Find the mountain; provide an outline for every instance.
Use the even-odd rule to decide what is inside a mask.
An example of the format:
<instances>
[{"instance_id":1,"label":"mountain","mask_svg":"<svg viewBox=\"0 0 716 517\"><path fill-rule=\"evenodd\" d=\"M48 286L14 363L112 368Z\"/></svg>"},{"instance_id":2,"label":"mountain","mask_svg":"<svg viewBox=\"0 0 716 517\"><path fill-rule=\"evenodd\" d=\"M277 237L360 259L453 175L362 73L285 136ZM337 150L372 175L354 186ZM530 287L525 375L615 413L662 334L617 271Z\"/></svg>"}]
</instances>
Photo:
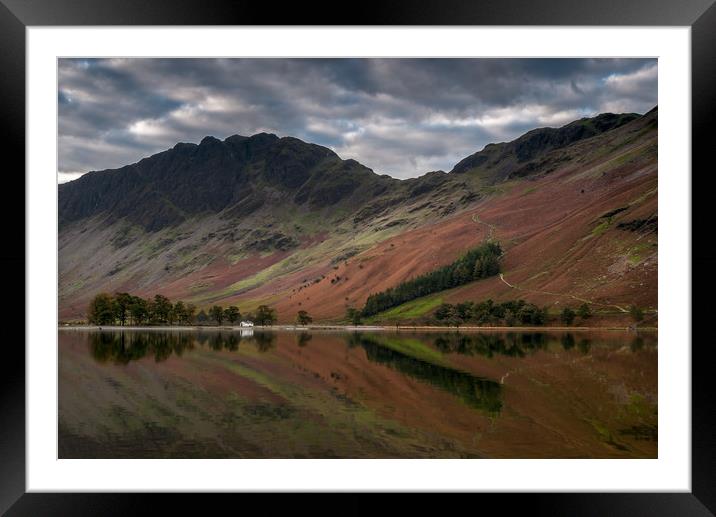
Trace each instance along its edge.
<instances>
[{"instance_id":1,"label":"mountain","mask_svg":"<svg viewBox=\"0 0 716 517\"><path fill-rule=\"evenodd\" d=\"M378 174L354 160L344 160L326 147L264 133L248 137L236 135L222 140L207 136L198 144L180 143L172 148L119 169L92 172L58 187L59 235L60 319L82 318L88 302L97 292L122 290L145 296L158 293L204 306L235 303L244 311L264 302L278 308L280 321L292 321L298 309L306 309L318 320L339 321L348 306L360 307L369 294L451 261L489 235L499 239L506 251L503 261L504 278L522 289L519 293L498 279L481 281L428 300L423 307L409 311L410 318L423 316L438 300L521 297L556 307L582 298L602 304L606 312L633 303L656 308L656 143L658 110L644 114L604 114L556 128L536 128L512 142L493 144L457 163L450 173L435 171L406 181Z\"/></svg>"},{"instance_id":2,"label":"mountain","mask_svg":"<svg viewBox=\"0 0 716 517\"><path fill-rule=\"evenodd\" d=\"M280 138L272 134L261 133L250 137L235 135L222 141L208 135L198 144L181 143L170 149L120 169L92 172L73 182L60 185L59 196L60 226L92 216L106 215L108 222L124 219L151 232L179 224L194 216L219 213L228 209L227 216L241 217L258 210L267 203L287 203L317 209L339 203L348 207L358 206L387 190L398 181L385 176L379 176L354 160L342 160L330 149L291 138Z\"/></svg>"},{"instance_id":3,"label":"mountain","mask_svg":"<svg viewBox=\"0 0 716 517\"><path fill-rule=\"evenodd\" d=\"M458 174L470 172L480 174L490 179L493 183L516 177L522 177L538 170L542 164L540 160L543 156L553 150L566 147L576 142L599 134L621 126L636 119L640 116L634 113L626 114L605 113L592 118L582 118L559 128L539 128L530 131L512 142L488 145L481 151L467 157L454 166L451 172Z\"/></svg>"}]
</instances>

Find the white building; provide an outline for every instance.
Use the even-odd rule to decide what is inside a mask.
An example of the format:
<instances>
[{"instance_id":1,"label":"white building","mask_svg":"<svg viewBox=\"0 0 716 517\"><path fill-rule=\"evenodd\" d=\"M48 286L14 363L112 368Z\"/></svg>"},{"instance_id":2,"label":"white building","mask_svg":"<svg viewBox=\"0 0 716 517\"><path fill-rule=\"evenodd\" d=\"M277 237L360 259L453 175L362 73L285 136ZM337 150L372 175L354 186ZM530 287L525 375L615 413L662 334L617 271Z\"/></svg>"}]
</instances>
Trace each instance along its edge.
<instances>
[{"instance_id":1,"label":"white building","mask_svg":"<svg viewBox=\"0 0 716 517\"><path fill-rule=\"evenodd\" d=\"M253 322L249 321L241 321L240 326L243 327L252 327L254 326Z\"/></svg>"}]
</instances>

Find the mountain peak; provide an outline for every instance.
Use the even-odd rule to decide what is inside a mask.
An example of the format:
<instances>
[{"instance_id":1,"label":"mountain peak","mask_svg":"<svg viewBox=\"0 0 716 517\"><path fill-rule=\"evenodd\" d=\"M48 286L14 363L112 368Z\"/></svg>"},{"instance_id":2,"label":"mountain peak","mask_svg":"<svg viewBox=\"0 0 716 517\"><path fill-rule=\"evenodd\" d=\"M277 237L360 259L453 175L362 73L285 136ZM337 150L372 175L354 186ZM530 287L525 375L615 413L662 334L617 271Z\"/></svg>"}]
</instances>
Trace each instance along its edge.
<instances>
[{"instance_id":1,"label":"mountain peak","mask_svg":"<svg viewBox=\"0 0 716 517\"><path fill-rule=\"evenodd\" d=\"M235 134L228 137L223 141L226 143L239 143L244 141L248 139L248 137L236 134Z\"/></svg>"},{"instance_id":2,"label":"mountain peak","mask_svg":"<svg viewBox=\"0 0 716 517\"><path fill-rule=\"evenodd\" d=\"M573 121L558 128L547 127L537 128L529 131L513 141L497 144L488 144L480 151L463 159L454 166L450 173L459 174L490 169L489 177L493 181L500 181L504 179L517 167L556 149L562 148L579 141L619 127L640 117L637 113L603 113L593 117L587 117Z\"/></svg>"},{"instance_id":3,"label":"mountain peak","mask_svg":"<svg viewBox=\"0 0 716 517\"><path fill-rule=\"evenodd\" d=\"M276 134L263 132L252 135L247 139L257 141L262 141L271 142L279 140L279 138Z\"/></svg>"},{"instance_id":4,"label":"mountain peak","mask_svg":"<svg viewBox=\"0 0 716 517\"><path fill-rule=\"evenodd\" d=\"M182 142L178 142L178 143L173 146L171 150L191 149L197 147L197 144L193 143Z\"/></svg>"},{"instance_id":5,"label":"mountain peak","mask_svg":"<svg viewBox=\"0 0 716 517\"><path fill-rule=\"evenodd\" d=\"M221 143L221 141L215 137L213 136L205 136L201 141L199 145L202 146L218 143Z\"/></svg>"}]
</instances>

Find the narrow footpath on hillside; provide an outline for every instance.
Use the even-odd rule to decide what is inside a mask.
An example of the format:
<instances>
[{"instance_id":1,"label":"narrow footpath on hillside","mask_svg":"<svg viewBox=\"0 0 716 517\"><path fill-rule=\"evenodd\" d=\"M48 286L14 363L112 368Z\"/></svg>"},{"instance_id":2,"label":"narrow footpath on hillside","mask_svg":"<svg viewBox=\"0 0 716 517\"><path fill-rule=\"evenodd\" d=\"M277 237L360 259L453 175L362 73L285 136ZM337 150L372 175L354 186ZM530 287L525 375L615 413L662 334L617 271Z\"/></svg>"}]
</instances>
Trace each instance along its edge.
<instances>
[{"instance_id":1,"label":"narrow footpath on hillside","mask_svg":"<svg viewBox=\"0 0 716 517\"><path fill-rule=\"evenodd\" d=\"M542 290L525 288L512 284L505 279L503 273L500 273L499 276L502 282L509 287L516 290L559 297L567 297L581 302L598 306L616 308L623 313L627 313L628 309L615 304L606 304L583 298L570 294L558 293ZM488 223L485 221L481 220L477 214L473 214L471 220L477 224L485 225L488 229L488 234L484 241L493 240L497 227L496 225ZM508 251L503 250L500 258L504 257Z\"/></svg>"},{"instance_id":2,"label":"narrow footpath on hillside","mask_svg":"<svg viewBox=\"0 0 716 517\"><path fill-rule=\"evenodd\" d=\"M477 214L473 214L472 221L478 224L482 224L488 227L488 236L484 239L487 241L494 239L494 235L496 228L496 226L481 220ZM505 253L503 250L503 255Z\"/></svg>"}]
</instances>

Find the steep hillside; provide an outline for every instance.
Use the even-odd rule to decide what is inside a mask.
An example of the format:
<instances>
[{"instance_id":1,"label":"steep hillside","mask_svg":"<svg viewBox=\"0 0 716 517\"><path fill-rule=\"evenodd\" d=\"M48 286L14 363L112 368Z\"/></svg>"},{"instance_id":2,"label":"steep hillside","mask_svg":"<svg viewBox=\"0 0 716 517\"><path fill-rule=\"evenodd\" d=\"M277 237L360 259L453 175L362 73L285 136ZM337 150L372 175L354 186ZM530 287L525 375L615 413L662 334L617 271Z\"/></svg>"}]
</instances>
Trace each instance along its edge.
<instances>
[{"instance_id":1,"label":"steep hillside","mask_svg":"<svg viewBox=\"0 0 716 517\"><path fill-rule=\"evenodd\" d=\"M222 141L207 136L199 145L183 144L121 169L91 173L59 187L60 319L83 318L88 300L99 291L126 290L138 295L163 294L200 305L237 303L244 311L264 302L277 307L280 321L292 321L297 311L305 308L316 320L340 321L348 306L361 307L368 295L451 261L490 235L500 240L506 252L502 260L504 276L476 282L421 302L410 313L412 318L423 317L440 300L523 298L556 307L586 299L616 313L631 303L656 308L657 236L657 109L643 116L605 114L556 129L537 129L508 144L494 144L458 163L450 174L438 171L405 182L376 174L353 160L342 160L327 148L273 135L234 136Z\"/></svg>"},{"instance_id":2,"label":"steep hillside","mask_svg":"<svg viewBox=\"0 0 716 517\"><path fill-rule=\"evenodd\" d=\"M469 173L481 176L486 182L495 183L513 178L523 177L544 168L545 162L542 158L551 151L569 146L569 145L621 126L638 118L638 114L617 114L605 113L593 118L584 118L568 124L560 128L540 128L532 130L512 142L487 145L483 150L465 158L455 165L451 172L456 174Z\"/></svg>"}]
</instances>

